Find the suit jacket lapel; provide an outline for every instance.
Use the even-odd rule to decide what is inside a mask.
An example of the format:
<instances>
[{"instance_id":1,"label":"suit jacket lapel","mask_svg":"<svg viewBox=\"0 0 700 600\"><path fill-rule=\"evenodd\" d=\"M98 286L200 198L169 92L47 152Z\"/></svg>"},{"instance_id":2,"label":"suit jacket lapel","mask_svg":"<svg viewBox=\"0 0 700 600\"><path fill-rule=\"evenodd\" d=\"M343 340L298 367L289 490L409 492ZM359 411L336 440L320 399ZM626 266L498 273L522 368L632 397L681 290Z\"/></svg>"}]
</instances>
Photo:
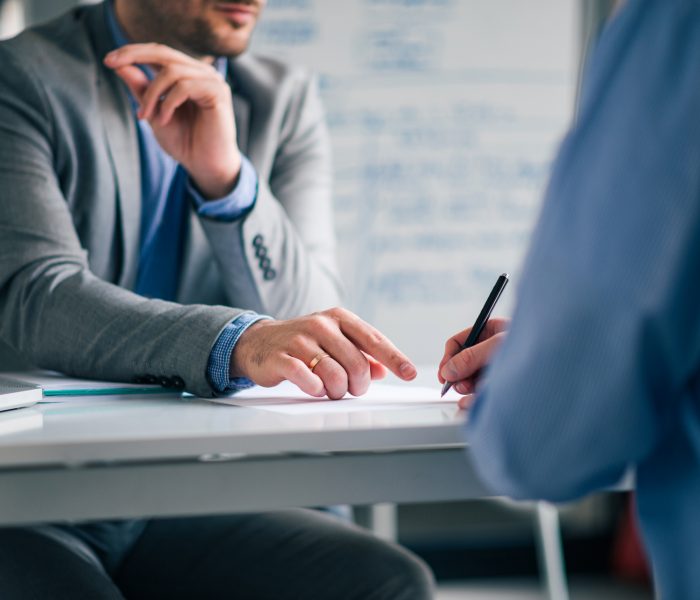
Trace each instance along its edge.
<instances>
[{"instance_id":1,"label":"suit jacket lapel","mask_svg":"<svg viewBox=\"0 0 700 600\"><path fill-rule=\"evenodd\" d=\"M242 154L248 156L250 150L248 145L249 137L251 110L249 99L243 93L241 83L238 79L235 66L235 60L230 58L227 77L227 81L232 89L233 93L233 103L238 147Z\"/></svg>"},{"instance_id":2,"label":"suit jacket lapel","mask_svg":"<svg viewBox=\"0 0 700 600\"><path fill-rule=\"evenodd\" d=\"M250 116L250 105L248 100L234 91L233 100L238 145L241 153L247 156L249 152L248 142L249 140Z\"/></svg>"},{"instance_id":3,"label":"suit jacket lapel","mask_svg":"<svg viewBox=\"0 0 700 600\"><path fill-rule=\"evenodd\" d=\"M125 87L115 74L102 65L102 58L114 48L111 35L107 27L104 5L100 4L94 7L90 7L87 20L96 54L97 81L103 130L111 161L116 184L121 244L121 256L116 257L120 263L118 285L133 290L136 279L140 249L141 193L140 153L135 121Z\"/></svg>"}]
</instances>

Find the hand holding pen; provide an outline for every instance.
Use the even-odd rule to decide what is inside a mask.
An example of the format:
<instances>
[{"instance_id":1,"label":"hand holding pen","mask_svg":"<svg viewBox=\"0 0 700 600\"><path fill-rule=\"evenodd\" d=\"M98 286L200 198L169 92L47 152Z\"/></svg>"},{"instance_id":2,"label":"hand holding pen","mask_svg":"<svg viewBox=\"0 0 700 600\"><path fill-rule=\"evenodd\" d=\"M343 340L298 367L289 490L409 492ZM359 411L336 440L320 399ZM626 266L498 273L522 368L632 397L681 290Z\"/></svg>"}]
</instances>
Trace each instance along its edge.
<instances>
[{"instance_id":1,"label":"hand holding pen","mask_svg":"<svg viewBox=\"0 0 700 600\"><path fill-rule=\"evenodd\" d=\"M508 281L507 274L502 274L498 279L478 317L473 326L454 335L446 343L445 352L438 369L438 378L443 385L442 396L454 385L457 392L464 395L473 393L481 371L485 367L504 336L509 323L507 319L496 318L489 320L490 316Z\"/></svg>"}]
</instances>

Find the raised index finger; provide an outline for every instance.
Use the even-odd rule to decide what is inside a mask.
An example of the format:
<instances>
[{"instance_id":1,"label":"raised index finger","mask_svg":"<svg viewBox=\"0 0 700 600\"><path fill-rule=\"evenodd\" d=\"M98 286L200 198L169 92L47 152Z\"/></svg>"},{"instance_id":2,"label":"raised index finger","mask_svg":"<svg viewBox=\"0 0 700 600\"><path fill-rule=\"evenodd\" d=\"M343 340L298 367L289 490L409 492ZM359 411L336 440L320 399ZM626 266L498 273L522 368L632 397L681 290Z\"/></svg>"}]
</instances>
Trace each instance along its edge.
<instances>
[{"instance_id":1,"label":"raised index finger","mask_svg":"<svg viewBox=\"0 0 700 600\"><path fill-rule=\"evenodd\" d=\"M339 319L340 328L344 335L354 343L358 348L371 356L391 370L395 375L405 380L413 380L417 374L416 368L408 358L401 352L380 332L349 311L343 311Z\"/></svg>"},{"instance_id":2,"label":"raised index finger","mask_svg":"<svg viewBox=\"0 0 700 600\"><path fill-rule=\"evenodd\" d=\"M179 51L162 44L152 43L144 44L129 44L111 52L105 57L105 63L112 68L118 68L126 65L139 64L159 66L163 66L174 63L185 64L201 65L200 62Z\"/></svg>"}]
</instances>

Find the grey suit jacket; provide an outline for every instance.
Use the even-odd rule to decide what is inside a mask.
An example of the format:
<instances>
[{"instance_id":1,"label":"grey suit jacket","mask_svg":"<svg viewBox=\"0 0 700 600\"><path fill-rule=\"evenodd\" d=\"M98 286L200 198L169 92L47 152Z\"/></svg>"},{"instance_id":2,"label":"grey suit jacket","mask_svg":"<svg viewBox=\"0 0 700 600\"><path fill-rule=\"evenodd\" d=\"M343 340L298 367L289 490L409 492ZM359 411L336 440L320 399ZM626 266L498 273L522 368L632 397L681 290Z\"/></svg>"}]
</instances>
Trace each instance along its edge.
<instances>
[{"instance_id":1,"label":"grey suit jacket","mask_svg":"<svg viewBox=\"0 0 700 600\"><path fill-rule=\"evenodd\" d=\"M177 303L146 299L132 292L138 265L141 197L139 148L135 122L123 83L101 64L103 56L112 49L102 5L83 7L0 45L0 338L6 346L0 353L0 369L17 355L31 364L80 376L128 381L147 376L183 379L186 389L203 396L213 393L205 374L210 351L222 329L245 309L287 318L340 303L334 248L329 141L317 90L306 73L269 60L245 56L230 61L229 81L233 91L239 146L256 168L260 181L256 205L246 217L230 223L200 218L192 211Z\"/></svg>"}]
</instances>

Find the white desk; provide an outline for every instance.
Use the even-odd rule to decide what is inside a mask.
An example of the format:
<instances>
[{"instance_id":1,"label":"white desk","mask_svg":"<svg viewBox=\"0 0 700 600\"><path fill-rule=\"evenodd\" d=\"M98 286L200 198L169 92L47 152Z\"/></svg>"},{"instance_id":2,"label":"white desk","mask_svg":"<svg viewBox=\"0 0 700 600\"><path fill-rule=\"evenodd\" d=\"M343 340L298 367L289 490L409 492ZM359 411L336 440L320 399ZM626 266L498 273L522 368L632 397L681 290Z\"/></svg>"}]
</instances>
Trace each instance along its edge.
<instances>
[{"instance_id":1,"label":"white desk","mask_svg":"<svg viewBox=\"0 0 700 600\"><path fill-rule=\"evenodd\" d=\"M414 406L409 410L363 413L354 412L321 416L289 416L259 410L210 404L203 400L164 396L128 396L83 398L74 403L39 406L44 418L42 429L0 436L0 524L10 524L75 519L206 514L343 503L414 502L474 498L487 495L465 459L461 428L463 417L453 405Z\"/></svg>"},{"instance_id":2,"label":"white desk","mask_svg":"<svg viewBox=\"0 0 700 600\"><path fill-rule=\"evenodd\" d=\"M419 502L470 499L489 496L468 463L462 435L463 416L454 405L413 405L408 409L373 412L353 412L319 416L294 416L209 403L203 400L163 395L155 396L122 396L81 398L65 404L45 404L33 409L43 413L42 428L0 436L0 525L24 524L69 520L188 515L258 511L301 506ZM538 538L543 558L541 562L549 598L567 598L556 511L540 503L538 507ZM432 384L431 370L423 370L420 381Z\"/></svg>"}]
</instances>

